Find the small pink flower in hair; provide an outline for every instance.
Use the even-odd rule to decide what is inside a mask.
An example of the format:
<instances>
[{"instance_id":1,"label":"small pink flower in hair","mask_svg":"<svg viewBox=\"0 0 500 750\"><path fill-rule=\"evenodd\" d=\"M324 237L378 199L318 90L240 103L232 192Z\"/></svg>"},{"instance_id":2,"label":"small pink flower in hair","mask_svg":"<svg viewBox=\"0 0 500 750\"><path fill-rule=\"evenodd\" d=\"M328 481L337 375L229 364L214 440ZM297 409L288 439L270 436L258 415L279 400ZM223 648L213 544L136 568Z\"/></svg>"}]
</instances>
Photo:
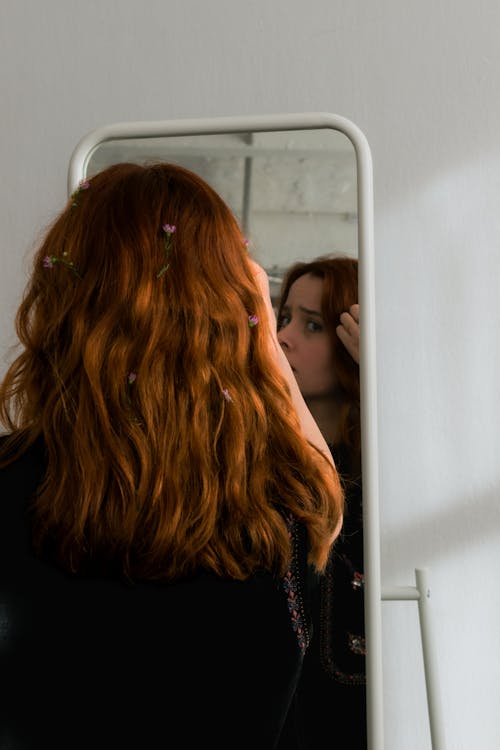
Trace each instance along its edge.
<instances>
[{"instance_id":1,"label":"small pink flower in hair","mask_svg":"<svg viewBox=\"0 0 500 750\"><path fill-rule=\"evenodd\" d=\"M132 398L131 400L132 389L131 387L136 380L137 376L137 372L132 371L128 373L126 381L127 382L126 393L125 392L126 399L130 407L132 407Z\"/></svg>"},{"instance_id":2,"label":"small pink flower in hair","mask_svg":"<svg viewBox=\"0 0 500 750\"><path fill-rule=\"evenodd\" d=\"M249 249L249 244L250 244L248 239L244 238L243 243L244 248L248 251Z\"/></svg>"},{"instance_id":3,"label":"small pink flower in hair","mask_svg":"<svg viewBox=\"0 0 500 750\"><path fill-rule=\"evenodd\" d=\"M57 263L61 264L71 270L74 275L80 279L82 279L81 275L74 265L72 261L69 259L67 251L63 251L62 257L54 256L45 256L42 261L43 267L47 269L52 269Z\"/></svg>"},{"instance_id":4,"label":"small pink flower in hair","mask_svg":"<svg viewBox=\"0 0 500 750\"><path fill-rule=\"evenodd\" d=\"M161 226L166 235L165 238L165 255L166 261L165 265L161 268L156 277L159 278L168 270L170 263L168 262L170 254L171 244L171 238L173 234L176 230L176 226L171 224L167 223Z\"/></svg>"},{"instance_id":5,"label":"small pink flower in hair","mask_svg":"<svg viewBox=\"0 0 500 750\"><path fill-rule=\"evenodd\" d=\"M248 323L250 328L254 327L258 324L259 320L257 315L253 314L248 316Z\"/></svg>"},{"instance_id":6,"label":"small pink flower in hair","mask_svg":"<svg viewBox=\"0 0 500 750\"><path fill-rule=\"evenodd\" d=\"M77 199L80 193L90 188L90 182L87 180L81 180L78 185L78 186L72 194L71 196L72 200L72 206L75 207L77 206Z\"/></svg>"},{"instance_id":7,"label":"small pink flower in hair","mask_svg":"<svg viewBox=\"0 0 500 750\"><path fill-rule=\"evenodd\" d=\"M232 402L232 398L229 393L228 389L224 389L223 388L222 393L226 401L231 402Z\"/></svg>"}]
</instances>

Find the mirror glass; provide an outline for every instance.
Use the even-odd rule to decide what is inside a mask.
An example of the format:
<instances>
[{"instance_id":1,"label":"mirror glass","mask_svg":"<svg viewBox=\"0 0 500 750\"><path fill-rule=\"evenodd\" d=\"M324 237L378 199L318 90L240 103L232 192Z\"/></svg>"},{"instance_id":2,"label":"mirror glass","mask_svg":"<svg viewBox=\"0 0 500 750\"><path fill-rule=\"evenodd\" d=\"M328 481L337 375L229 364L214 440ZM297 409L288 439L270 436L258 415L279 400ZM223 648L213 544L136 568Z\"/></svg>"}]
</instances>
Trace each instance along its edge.
<instances>
[{"instance_id":1,"label":"mirror glass","mask_svg":"<svg viewBox=\"0 0 500 750\"><path fill-rule=\"evenodd\" d=\"M250 252L266 270L270 278L272 298L276 301L284 269L296 261L311 259L319 255L339 253L357 257L358 237L356 156L352 142L343 132L326 129L212 134L121 139L104 141L95 148L87 164L86 172L89 176L114 163L125 161L144 163L161 160L177 163L197 173L222 196L237 218L250 244Z\"/></svg>"}]
</instances>

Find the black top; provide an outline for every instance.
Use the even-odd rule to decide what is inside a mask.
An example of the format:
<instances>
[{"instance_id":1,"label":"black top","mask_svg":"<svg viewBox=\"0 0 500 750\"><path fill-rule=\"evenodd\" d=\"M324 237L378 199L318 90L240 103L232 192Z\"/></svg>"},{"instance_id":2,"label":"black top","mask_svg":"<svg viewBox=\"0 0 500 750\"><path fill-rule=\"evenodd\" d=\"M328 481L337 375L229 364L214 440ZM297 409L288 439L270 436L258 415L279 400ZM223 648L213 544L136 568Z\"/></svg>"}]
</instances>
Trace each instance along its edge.
<instances>
[{"instance_id":1,"label":"black top","mask_svg":"<svg viewBox=\"0 0 500 750\"><path fill-rule=\"evenodd\" d=\"M145 583L127 584L111 579L77 578L34 556L31 549L29 530L23 513L44 472L44 449L39 444L0 472L0 750L103 748L187 748L210 747L246 750L272 750L277 744L290 707L309 640L311 577L307 569L305 531L292 521L289 528L294 542L294 560L283 581L263 572L244 582L222 579L203 571L190 579L173 584ZM296 748L296 739L290 736L281 747Z\"/></svg>"},{"instance_id":2,"label":"black top","mask_svg":"<svg viewBox=\"0 0 500 750\"><path fill-rule=\"evenodd\" d=\"M311 645L305 656L303 668L295 698L296 710L290 714L279 750L286 750L288 739L295 736L300 738L299 745L304 750L325 750L329 743L338 750L367 750L364 598L362 492L361 478L351 476L348 472L347 453L341 448L329 445L343 483L346 500L346 507L342 531L333 548L326 571L314 595L312 604L313 634Z\"/></svg>"}]
</instances>

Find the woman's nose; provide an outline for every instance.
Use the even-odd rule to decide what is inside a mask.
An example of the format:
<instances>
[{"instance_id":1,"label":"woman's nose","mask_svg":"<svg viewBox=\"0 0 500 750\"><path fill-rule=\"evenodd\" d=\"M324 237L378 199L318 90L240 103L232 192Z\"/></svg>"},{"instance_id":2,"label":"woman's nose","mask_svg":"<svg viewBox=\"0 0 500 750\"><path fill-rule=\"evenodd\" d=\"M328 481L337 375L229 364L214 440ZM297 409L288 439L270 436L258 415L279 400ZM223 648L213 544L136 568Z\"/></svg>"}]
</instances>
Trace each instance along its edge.
<instances>
[{"instance_id":1,"label":"woman's nose","mask_svg":"<svg viewBox=\"0 0 500 750\"><path fill-rule=\"evenodd\" d=\"M277 335L278 341L281 346L284 350L286 350L290 348L290 338L289 334L286 333L286 329L282 329L278 331Z\"/></svg>"}]
</instances>

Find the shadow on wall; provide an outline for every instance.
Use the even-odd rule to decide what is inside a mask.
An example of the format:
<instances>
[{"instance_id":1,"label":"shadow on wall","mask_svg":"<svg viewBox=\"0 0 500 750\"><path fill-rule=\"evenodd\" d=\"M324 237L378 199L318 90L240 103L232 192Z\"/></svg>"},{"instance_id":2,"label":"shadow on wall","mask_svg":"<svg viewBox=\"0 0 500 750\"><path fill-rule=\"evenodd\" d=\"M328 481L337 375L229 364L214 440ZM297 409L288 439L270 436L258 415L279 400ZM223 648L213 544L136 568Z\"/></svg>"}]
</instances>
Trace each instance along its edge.
<instances>
[{"instance_id":1,"label":"shadow on wall","mask_svg":"<svg viewBox=\"0 0 500 750\"><path fill-rule=\"evenodd\" d=\"M446 558L453 558L476 545L484 545L488 540L497 539L500 545L500 487L492 489L481 497L471 500L470 496L444 508L438 509L431 515L416 522L414 518L406 524L400 525L382 536L382 548L390 549L397 545L398 549L406 550L405 556L414 562L414 568L430 566L434 563L440 563ZM436 538L436 529L442 529L443 533L438 545L434 542L427 547L424 540Z\"/></svg>"}]
</instances>

